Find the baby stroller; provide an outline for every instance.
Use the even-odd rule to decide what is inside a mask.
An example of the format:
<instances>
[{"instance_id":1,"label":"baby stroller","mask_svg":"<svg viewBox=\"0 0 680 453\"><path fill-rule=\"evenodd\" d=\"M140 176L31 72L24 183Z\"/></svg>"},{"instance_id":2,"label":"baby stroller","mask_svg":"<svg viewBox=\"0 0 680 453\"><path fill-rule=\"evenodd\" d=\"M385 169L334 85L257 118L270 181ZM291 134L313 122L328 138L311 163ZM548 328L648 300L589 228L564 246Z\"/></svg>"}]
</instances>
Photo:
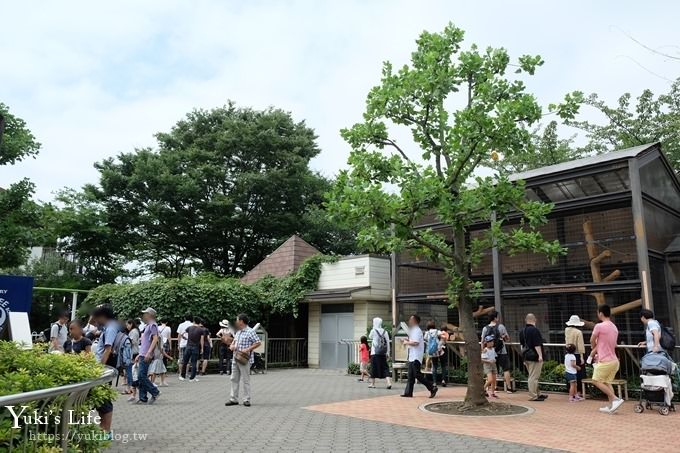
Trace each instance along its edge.
<instances>
[{"instance_id":1,"label":"baby stroller","mask_svg":"<svg viewBox=\"0 0 680 453\"><path fill-rule=\"evenodd\" d=\"M261 354L259 353L254 353L254 361L250 369L252 374L262 373L263 375L265 372L265 363L263 358Z\"/></svg>"},{"instance_id":2,"label":"baby stroller","mask_svg":"<svg viewBox=\"0 0 680 453\"><path fill-rule=\"evenodd\" d=\"M652 409L656 408L659 414L664 415L668 415L670 411L675 411L675 407L672 401L673 395L672 385L670 376L674 373L676 365L664 351L659 353L649 353L642 357L640 363L640 367L642 372L641 379L641 389L640 400L634 407L635 413L642 413L646 409Z\"/></svg>"}]
</instances>

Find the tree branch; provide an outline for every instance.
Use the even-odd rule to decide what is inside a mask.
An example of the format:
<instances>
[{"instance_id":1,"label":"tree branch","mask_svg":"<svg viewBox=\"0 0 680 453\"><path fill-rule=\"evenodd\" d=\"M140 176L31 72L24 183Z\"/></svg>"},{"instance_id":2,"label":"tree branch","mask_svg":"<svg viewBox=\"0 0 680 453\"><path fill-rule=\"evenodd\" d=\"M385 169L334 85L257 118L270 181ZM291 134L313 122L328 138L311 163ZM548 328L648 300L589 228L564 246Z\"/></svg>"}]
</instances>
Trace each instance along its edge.
<instances>
[{"instance_id":1,"label":"tree branch","mask_svg":"<svg viewBox=\"0 0 680 453\"><path fill-rule=\"evenodd\" d=\"M428 248L433 251L447 258L451 259L455 259L453 252L448 251L424 239L412 230L413 226L402 225L409 229L409 237L410 237L424 247Z\"/></svg>"}]
</instances>

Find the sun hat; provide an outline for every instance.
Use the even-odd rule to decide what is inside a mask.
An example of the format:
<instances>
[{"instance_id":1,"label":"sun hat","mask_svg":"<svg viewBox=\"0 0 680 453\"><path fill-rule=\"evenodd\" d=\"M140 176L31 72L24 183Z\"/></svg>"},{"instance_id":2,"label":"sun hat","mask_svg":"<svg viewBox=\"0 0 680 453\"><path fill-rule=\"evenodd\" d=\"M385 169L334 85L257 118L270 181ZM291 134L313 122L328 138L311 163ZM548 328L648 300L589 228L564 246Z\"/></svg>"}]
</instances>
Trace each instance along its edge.
<instances>
[{"instance_id":1,"label":"sun hat","mask_svg":"<svg viewBox=\"0 0 680 453\"><path fill-rule=\"evenodd\" d=\"M570 320L565 323L568 326L578 326L576 327L584 326L585 323L580 319L578 315L573 315L568 319Z\"/></svg>"},{"instance_id":2,"label":"sun hat","mask_svg":"<svg viewBox=\"0 0 680 453\"><path fill-rule=\"evenodd\" d=\"M154 316L156 316L157 312L153 308L149 307L147 308L140 313L146 313L150 314Z\"/></svg>"},{"instance_id":3,"label":"sun hat","mask_svg":"<svg viewBox=\"0 0 680 453\"><path fill-rule=\"evenodd\" d=\"M224 328L228 328L229 326L229 321L227 319L223 319L223 320L219 322L219 326Z\"/></svg>"}]
</instances>

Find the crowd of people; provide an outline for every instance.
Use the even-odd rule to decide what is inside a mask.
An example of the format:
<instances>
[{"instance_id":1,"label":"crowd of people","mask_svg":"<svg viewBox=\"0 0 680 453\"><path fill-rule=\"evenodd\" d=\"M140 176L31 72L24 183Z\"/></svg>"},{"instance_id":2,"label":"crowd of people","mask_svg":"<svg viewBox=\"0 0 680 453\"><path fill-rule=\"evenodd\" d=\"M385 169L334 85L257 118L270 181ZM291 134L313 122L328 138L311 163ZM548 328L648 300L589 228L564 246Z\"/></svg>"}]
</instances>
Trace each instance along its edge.
<instances>
[{"instance_id":1,"label":"crowd of people","mask_svg":"<svg viewBox=\"0 0 680 453\"><path fill-rule=\"evenodd\" d=\"M96 306L85 325L78 319L69 321L69 312L60 312L57 319L49 328L48 349L51 353L92 354L100 363L116 368L126 384L123 394L128 396L128 402L143 405L153 405L161 395L160 387L168 387L167 370L169 362L174 361L172 349L172 330L165 319L160 319L155 309L149 307L140 312L141 318L119 319L109 304ZM259 337L249 325L249 319L244 313L236 317L234 326L226 319L221 320L215 336L218 341L218 373L231 377L231 391L225 406L242 404L247 407L251 405L250 368L254 360L254 352L261 344ZM178 357L179 381L198 382L198 375L205 375L208 371L208 362L212 356L212 340L210 332L201 318L187 313L176 329ZM113 404L109 402L97 408L101 420L100 427L110 435L113 411Z\"/></svg>"},{"instance_id":2,"label":"crowd of people","mask_svg":"<svg viewBox=\"0 0 680 453\"><path fill-rule=\"evenodd\" d=\"M618 342L618 329L611 319L611 308L604 303L597 308L598 322L594 325L590 338L590 352L587 356L582 328L586 323L577 315L572 315L565 323L564 377L568 390L568 401L572 403L584 401L585 397L581 394L582 382L586 377L586 366L593 366L592 383L607 397L608 403L599 409L603 413L615 413L625 401L617 396L612 385L620 368L616 350ZM438 385L446 386L448 375L447 352L448 330L445 324L438 330L434 321L428 321L424 333L419 315L413 313L408 320L408 333L401 341L407 349L407 381L402 397L412 397L415 383L419 382L427 388L432 399L437 395ZM496 392L498 375L502 374L505 391L510 394L515 392L512 375L513 367L507 344L511 341L507 328L502 324L498 313L494 309L488 313L488 324L483 327L480 340L482 365L485 376L484 391L488 398L499 398ZM392 388L387 359L390 355L391 337L384 327L382 319L375 318L368 336L361 337L359 349L360 361L360 383L369 380L369 388L375 388L376 379L385 379L387 389ZM525 325L519 332L521 361L526 371L529 400L535 402L543 401L549 397L540 391L539 384L545 356L543 335L537 326L537 317L530 312L525 318ZM661 344L662 328L651 310L643 309L639 315L645 330L646 339L637 346L646 348L646 353L657 353L665 351ZM430 361L431 378L427 378L421 369L426 360Z\"/></svg>"}]
</instances>

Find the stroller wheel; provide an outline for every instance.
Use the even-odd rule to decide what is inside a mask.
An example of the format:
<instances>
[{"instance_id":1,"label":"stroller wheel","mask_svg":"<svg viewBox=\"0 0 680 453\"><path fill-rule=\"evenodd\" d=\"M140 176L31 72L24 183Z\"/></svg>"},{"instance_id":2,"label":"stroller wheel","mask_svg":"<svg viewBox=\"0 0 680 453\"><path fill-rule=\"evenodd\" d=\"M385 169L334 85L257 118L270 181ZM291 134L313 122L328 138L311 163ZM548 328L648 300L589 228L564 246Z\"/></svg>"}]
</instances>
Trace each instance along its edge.
<instances>
[{"instance_id":1,"label":"stroller wheel","mask_svg":"<svg viewBox=\"0 0 680 453\"><path fill-rule=\"evenodd\" d=\"M637 413L643 413L645 409L643 405L638 403L634 407L634 412Z\"/></svg>"},{"instance_id":2,"label":"stroller wheel","mask_svg":"<svg viewBox=\"0 0 680 453\"><path fill-rule=\"evenodd\" d=\"M660 406L658 410L659 414L660 414L665 416L669 414L670 410L668 406L662 406L661 408Z\"/></svg>"}]
</instances>

